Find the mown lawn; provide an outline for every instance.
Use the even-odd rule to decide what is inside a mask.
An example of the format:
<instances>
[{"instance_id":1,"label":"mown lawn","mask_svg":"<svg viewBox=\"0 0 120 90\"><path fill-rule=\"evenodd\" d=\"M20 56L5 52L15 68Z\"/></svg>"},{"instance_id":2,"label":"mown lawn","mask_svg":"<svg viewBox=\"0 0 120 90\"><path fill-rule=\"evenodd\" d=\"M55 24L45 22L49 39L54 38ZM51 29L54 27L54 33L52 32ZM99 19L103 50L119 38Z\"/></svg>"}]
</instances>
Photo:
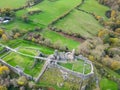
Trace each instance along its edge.
<instances>
[{"instance_id":1,"label":"mown lawn","mask_svg":"<svg viewBox=\"0 0 120 90\"><path fill-rule=\"evenodd\" d=\"M103 78L100 82L100 86L101 90L118 90L118 86L117 83L116 83L112 81L107 79L108 78Z\"/></svg>"},{"instance_id":2,"label":"mown lawn","mask_svg":"<svg viewBox=\"0 0 120 90\"><path fill-rule=\"evenodd\" d=\"M75 48L76 49L80 44L81 43L74 40L64 37L64 36L57 33L53 31L49 30L44 30L41 34L46 38L50 39L52 42L53 43L55 43L59 41L60 43L61 41L61 45L67 46L70 50Z\"/></svg>"},{"instance_id":3,"label":"mown lawn","mask_svg":"<svg viewBox=\"0 0 120 90\"><path fill-rule=\"evenodd\" d=\"M81 6L79 8L88 12L95 13L96 15L104 17L104 19L107 19L106 15L105 17L105 13L108 9L109 11L109 8L103 5L99 4L97 0L85 0L85 3Z\"/></svg>"},{"instance_id":4,"label":"mown lawn","mask_svg":"<svg viewBox=\"0 0 120 90\"><path fill-rule=\"evenodd\" d=\"M27 1L28 0L0 0L0 8L18 8L25 5Z\"/></svg>"},{"instance_id":5,"label":"mown lawn","mask_svg":"<svg viewBox=\"0 0 120 90\"><path fill-rule=\"evenodd\" d=\"M83 37L90 38L96 35L101 28L103 28L94 18L93 16L77 10L73 10L75 11L72 11L69 15L62 19L58 21L55 25L56 27L63 30L63 32L72 33L77 33L81 35Z\"/></svg>"}]
</instances>

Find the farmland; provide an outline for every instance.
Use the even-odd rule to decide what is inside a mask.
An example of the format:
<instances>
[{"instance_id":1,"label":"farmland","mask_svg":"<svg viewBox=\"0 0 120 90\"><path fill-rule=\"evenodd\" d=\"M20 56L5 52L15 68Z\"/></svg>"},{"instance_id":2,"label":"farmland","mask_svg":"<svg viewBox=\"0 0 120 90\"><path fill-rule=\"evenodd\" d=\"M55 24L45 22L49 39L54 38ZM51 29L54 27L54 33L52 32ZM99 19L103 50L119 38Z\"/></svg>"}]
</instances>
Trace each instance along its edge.
<instances>
[{"instance_id":1,"label":"farmland","mask_svg":"<svg viewBox=\"0 0 120 90\"><path fill-rule=\"evenodd\" d=\"M65 37L62 36L64 35L61 35L53 31L49 30L46 30L42 32L42 35L46 38L50 39L52 42L52 43L61 42L59 43L66 46L71 50L74 48L72 47L77 48L79 46L80 42L74 41L76 40L69 39Z\"/></svg>"},{"instance_id":2,"label":"farmland","mask_svg":"<svg viewBox=\"0 0 120 90\"><path fill-rule=\"evenodd\" d=\"M105 15L105 13L108 9L109 11L109 8L105 6L101 5L95 0L86 0L84 4L78 8L84 10L88 12L94 13L99 16L104 17L102 18L107 19ZM89 7L90 7L90 8L89 9Z\"/></svg>"},{"instance_id":3,"label":"farmland","mask_svg":"<svg viewBox=\"0 0 120 90\"><path fill-rule=\"evenodd\" d=\"M63 32L72 33L77 33L81 35L82 37L91 38L91 37L96 35L98 31L103 27L100 25L99 24L94 18L92 15L87 14L83 12L77 11L79 10L75 10L73 11L67 16L61 20L56 23L55 26L58 28L63 30ZM74 22L74 26L73 24Z\"/></svg>"},{"instance_id":4,"label":"farmland","mask_svg":"<svg viewBox=\"0 0 120 90\"><path fill-rule=\"evenodd\" d=\"M1 0L0 1L0 8L13 8L11 9L16 8L18 8L25 5L27 1L28 0L10 0L10 2L7 1L9 0L3 0L5 1Z\"/></svg>"}]
</instances>

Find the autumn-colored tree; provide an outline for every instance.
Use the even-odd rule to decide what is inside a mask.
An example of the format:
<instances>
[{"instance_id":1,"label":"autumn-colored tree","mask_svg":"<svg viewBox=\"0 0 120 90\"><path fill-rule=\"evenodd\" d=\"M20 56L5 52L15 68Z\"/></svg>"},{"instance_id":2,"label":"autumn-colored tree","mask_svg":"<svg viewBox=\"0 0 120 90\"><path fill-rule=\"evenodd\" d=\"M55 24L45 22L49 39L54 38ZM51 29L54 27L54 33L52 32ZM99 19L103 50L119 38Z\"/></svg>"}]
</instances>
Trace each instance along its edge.
<instances>
[{"instance_id":1,"label":"autumn-colored tree","mask_svg":"<svg viewBox=\"0 0 120 90\"><path fill-rule=\"evenodd\" d=\"M0 38L4 32L1 28L0 31Z\"/></svg>"},{"instance_id":2,"label":"autumn-colored tree","mask_svg":"<svg viewBox=\"0 0 120 90\"><path fill-rule=\"evenodd\" d=\"M111 65L111 67L113 70L117 70L120 69L120 61L116 61L114 60Z\"/></svg>"},{"instance_id":3,"label":"autumn-colored tree","mask_svg":"<svg viewBox=\"0 0 120 90\"><path fill-rule=\"evenodd\" d=\"M14 38L18 38L20 35L20 33L15 33Z\"/></svg>"},{"instance_id":4,"label":"autumn-colored tree","mask_svg":"<svg viewBox=\"0 0 120 90\"><path fill-rule=\"evenodd\" d=\"M111 58L108 56L107 56L103 58L102 61L103 64L109 67L111 67L112 62L113 62L112 58Z\"/></svg>"},{"instance_id":5,"label":"autumn-colored tree","mask_svg":"<svg viewBox=\"0 0 120 90\"><path fill-rule=\"evenodd\" d=\"M90 55L88 57L89 60L94 61L95 60L94 56Z\"/></svg>"},{"instance_id":6,"label":"autumn-colored tree","mask_svg":"<svg viewBox=\"0 0 120 90\"><path fill-rule=\"evenodd\" d=\"M27 84L28 82L25 76L23 76L19 77L19 79L17 81L18 85L19 85L23 86Z\"/></svg>"},{"instance_id":7,"label":"autumn-colored tree","mask_svg":"<svg viewBox=\"0 0 120 90\"><path fill-rule=\"evenodd\" d=\"M22 18L23 21L27 23L28 23L29 19L27 15L23 15Z\"/></svg>"},{"instance_id":8,"label":"autumn-colored tree","mask_svg":"<svg viewBox=\"0 0 120 90\"><path fill-rule=\"evenodd\" d=\"M98 37L102 37L109 32L106 31L108 30L100 30L98 33Z\"/></svg>"},{"instance_id":9,"label":"autumn-colored tree","mask_svg":"<svg viewBox=\"0 0 120 90\"><path fill-rule=\"evenodd\" d=\"M0 75L5 73L8 74L9 74L10 71L8 67L6 66L0 66Z\"/></svg>"},{"instance_id":10,"label":"autumn-colored tree","mask_svg":"<svg viewBox=\"0 0 120 90\"><path fill-rule=\"evenodd\" d=\"M5 86L1 86L0 84L0 90L8 90Z\"/></svg>"},{"instance_id":11,"label":"autumn-colored tree","mask_svg":"<svg viewBox=\"0 0 120 90\"><path fill-rule=\"evenodd\" d=\"M114 31L119 34L120 34L120 28L118 28Z\"/></svg>"},{"instance_id":12,"label":"autumn-colored tree","mask_svg":"<svg viewBox=\"0 0 120 90\"><path fill-rule=\"evenodd\" d=\"M110 38L110 43L113 45L117 45L119 42L120 44L119 39L120 38Z\"/></svg>"},{"instance_id":13,"label":"autumn-colored tree","mask_svg":"<svg viewBox=\"0 0 120 90\"><path fill-rule=\"evenodd\" d=\"M51 40L50 39L46 39L45 38L44 43L46 46L51 46L52 44Z\"/></svg>"},{"instance_id":14,"label":"autumn-colored tree","mask_svg":"<svg viewBox=\"0 0 120 90\"><path fill-rule=\"evenodd\" d=\"M8 38L6 34L2 34L2 38L4 41L8 41Z\"/></svg>"},{"instance_id":15,"label":"autumn-colored tree","mask_svg":"<svg viewBox=\"0 0 120 90\"><path fill-rule=\"evenodd\" d=\"M116 16L116 12L117 11L113 10L111 12L111 18L117 17Z\"/></svg>"},{"instance_id":16,"label":"autumn-colored tree","mask_svg":"<svg viewBox=\"0 0 120 90\"><path fill-rule=\"evenodd\" d=\"M62 42L60 41L56 41L53 46L55 47L53 48L59 49L62 44Z\"/></svg>"}]
</instances>

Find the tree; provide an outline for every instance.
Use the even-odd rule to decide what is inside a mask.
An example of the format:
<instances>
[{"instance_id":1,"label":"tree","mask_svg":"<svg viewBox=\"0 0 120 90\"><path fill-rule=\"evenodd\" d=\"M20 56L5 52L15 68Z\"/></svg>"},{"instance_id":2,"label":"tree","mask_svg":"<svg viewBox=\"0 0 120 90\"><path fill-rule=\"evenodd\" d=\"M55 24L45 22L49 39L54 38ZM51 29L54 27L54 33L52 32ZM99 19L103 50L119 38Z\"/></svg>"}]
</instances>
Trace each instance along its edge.
<instances>
[{"instance_id":1,"label":"tree","mask_svg":"<svg viewBox=\"0 0 120 90\"><path fill-rule=\"evenodd\" d=\"M113 62L112 58L111 58L108 56L107 56L103 58L102 61L103 64L109 67L111 67L112 62Z\"/></svg>"},{"instance_id":2,"label":"tree","mask_svg":"<svg viewBox=\"0 0 120 90\"><path fill-rule=\"evenodd\" d=\"M0 30L0 35L1 37L4 32L1 28Z\"/></svg>"},{"instance_id":3,"label":"tree","mask_svg":"<svg viewBox=\"0 0 120 90\"><path fill-rule=\"evenodd\" d=\"M4 41L8 41L8 38L6 34L2 34L2 38Z\"/></svg>"},{"instance_id":4,"label":"tree","mask_svg":"<svg viewBox=\"0 0 120 90\"><path fill-rule=\"evenodd\" d=\"M116 12L117 11L113 10L111 12L111 18L117 17L116 16Z\"/></svg>"},{"instance_id":5,"label":"tree","mask_svg":"<svg viewBox=\"0 0 120 90\"><path fill-rule=\"evenodd\" d=\"M51 40L50 39L46 39L45 38L44 43L46 46L51 46L52 44Z\"/></svg>"},{"instance_id":6,"label":"tree","mask_svg":"<svg viewBox=\"0 0 120 90\"><path fill-rule=\"evenodd\" d=\"M1 86L0 84L0 90L8 90L5 86Z\"/></svg>"},{"instance_id":7,"label":"tree","mask_svg":"<svg viewBox=\"0 0 120 90\"><path fill-rule=\"evenodd\" d=\"M19 77L19 79L17 81L18 85L19 85L23 86L27 84L28 82L25 76L23 76Z\"/></svg>"},{"instance_id":8,"label":"tree","mask_svg":"<svg viewBox=\"0 0 120 90\"><path fill-rule=\"evenodd\" d=\"M114 60L111 65L111 67L113 70L117 70L120 69L120 61L116 61Z\"/></svg>"},{"instance_id":9,"label":"tree","mask_svg":"<svg viewBox=\"0 0 120 90\"><path fill-rule=\"evenodd\" d=\"M55 49L59 49L62 44L62 42L60 41L56 41L53 46L54 46Z\"/></svg>"},{"instance_id":10,"label":"tree","mask_svg":"<svg viewBox=\"0 0 120 90\"><path fill-rule=\"evenodd\" d=\"M27 15L23 15L22 18L23 21L27 23L29 22L29 19Z\"/></svg>"},{"instance_id":11,"label":"tree","mask_svg":"<svg viewBox=\"0 0 120 90\"><path fill-rule=\"evenodd\" d=\"M18 38L20 35L20 33L15 33L14 38Z\"/></svg>"},{"instance_id":12,"label":"tree","mask_svg":"<svg viewBox=\"0 0 120 90\"><path fill-rule=\"evenodd\" d=\"M9 68L6 66L0 66L0 75L5 74L9 74L10 72Z\"/></svg>"}]
</instances>

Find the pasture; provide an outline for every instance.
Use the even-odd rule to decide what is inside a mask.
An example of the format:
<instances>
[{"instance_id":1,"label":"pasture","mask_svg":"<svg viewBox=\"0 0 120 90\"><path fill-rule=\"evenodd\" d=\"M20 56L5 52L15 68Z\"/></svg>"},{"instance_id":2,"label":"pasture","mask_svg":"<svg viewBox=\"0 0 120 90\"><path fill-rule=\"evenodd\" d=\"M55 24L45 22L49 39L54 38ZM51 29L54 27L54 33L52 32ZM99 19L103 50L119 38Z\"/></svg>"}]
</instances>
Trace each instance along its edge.
<instances>
[{"instance_id":1,"label":"pasture","mask_svg":"<svg viewBox=\"0 0 120 90\"><path fill-rule=\"evenodd\" d=\"M100 84L101 90L118 90L118 86L117 83L110 80L106 78L103 78L100 82Z\"/></svg>"},{"instance_id":2,"label":"pasture","mask_svg":"<svg viewBox=\"0 0 120 90\"><path fill-rule=\"evenodd\" d=\"M59 42L61 46L62 45L67 46L71 51L74 47L76 49L80 44L80 42L78 42L69 38L62 36L64 35L59 34L56 32L49 30L45 30L40 34L42 35L46 38L52 40L50 41L54 44L57 42Z\"/></svg>"},{"instance_id":3,"label":"pasture","mask_svg":"<svg viewBox=\"0 0 120 90\"><path fill-rule=\"evenodd\" d=\"M96 35L101 28L104 28L98 23L99 22L95 20L93 16L83 12L77 10L73 10L69 15L62 19L58 21L57 22L54 26L55 26L60 29L64 32L69 33L77 33L81 35L81 36L86 38L90 38Z\"/></svg>"},{"instance_id":4,"label":"pasture","mask_svg":"<svg viewBox=\"0 0 120 90\"><path fill-rule=\"evenodd\" d=\"M9 0L11 1L5 0L0 0L0 9L3 8L1 9L5 8L9 8L13 9L14 8L18 8L25 5L27 1L28 0Z\"/></svg>"},{"instance_id":5,"label":"pasture","mask_svg":"<svg viewBox=\"0 0 120 90\"><path fill-rule=\"evenodd\" d=\"M47 0L45 0L40 3L36 5L29 8L28 8L21 10L20 10L16 12L16 16L15 20L11 22L6 25L5 24L0 26L3 27L7 29L7 30L11 30L14 27L16 27L20 29L20 30L24 30L28 31L34 29L36 26L44 28L53 21L57 19L59 17L63 15L67 12L68 12L72 9L74 9L74 7L81 3L81 0L69 0L69 2L65 0L61 0L55 1L54 2ZM43 11L38 14L30 15L27 13L32 10L39 10ZM30 22L27 23L23 22L24 21L20 18L25 15L26 15L27 15L28 19L29 17Z\"/></svg>"},{"instance_id":6,"label":"pasture","mask_svg":"<svg viewBox=\"0 0 120 90\"><path fill-rule=\"evenodd\" d=\"M21 16L28 13L28 11L35 9L40 9L42 12L38 14L30 15L29 16L30 20L31 18L35 23L44 24L42 25L47 25L57 18L69 11L79 4L81 1L82 0L72 0L66 1L68 0L63 0L53 1L53 2L48 0L44 0L44 1L32 7L24 9L25 10L21 10L17 12L17 16Z\"/></svg>"},{"instance_id":7,"label":"pasture","mask_svg":"<svg viewBox=\"0 0 120 90\"><path fill-rule=\"evenodd\" d=\"M108 9L109 11L109 8L105 6L98 3L98 1L94 0L85 0L85 3L78 8L84 10L85 10L85 11L93 13L99 16L101 16L105 19L107 19L106 15L105 17L105 13Z\"/></svg>"}]
</instances>

